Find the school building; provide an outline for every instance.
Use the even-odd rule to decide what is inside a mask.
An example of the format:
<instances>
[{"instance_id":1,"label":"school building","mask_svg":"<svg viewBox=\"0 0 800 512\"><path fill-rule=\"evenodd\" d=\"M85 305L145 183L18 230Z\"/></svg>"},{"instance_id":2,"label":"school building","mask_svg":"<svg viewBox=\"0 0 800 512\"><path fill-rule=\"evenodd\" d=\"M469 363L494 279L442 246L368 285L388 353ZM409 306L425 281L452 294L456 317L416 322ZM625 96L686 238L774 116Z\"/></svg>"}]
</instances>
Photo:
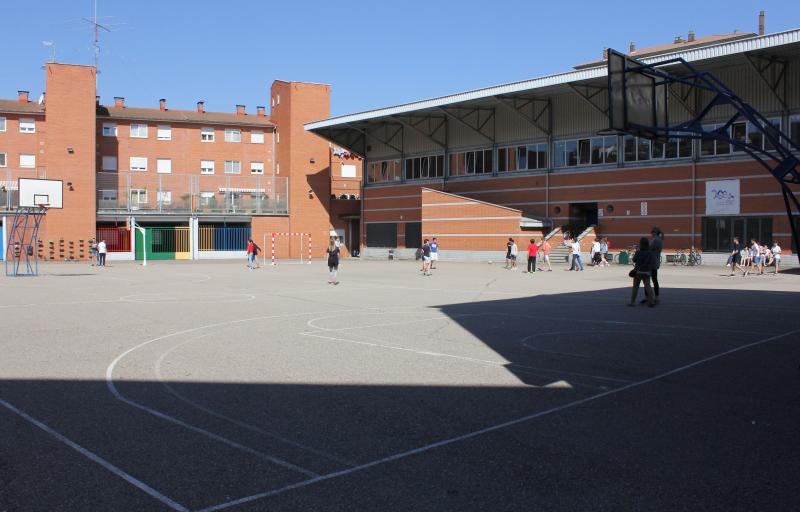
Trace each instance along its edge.
<instances>
[{"instance_id":1,"label":"school building","mask_svg":"<svg viewBox=\"0 0 800 512\"><path fill-rule=\"evenodd\" d=\"M510 236L523 248L532 235L550 237L554 245L561 241L564 229L581 236L584 250L597 235L609 237L613 250L630 247L657 225L664 231L666 251L693 247L705 251L704 261L724 259L735 235L763 243L778 240L785 254L793 251L791 231L778 182L755 161L726 142L677 140L657 144L633 136L600 135L608 126L606 50L597 47L597 61L577 65L567 72L307 123L306 130L365 157L361 214L363 226L362 255L385 258L390 251L402 257L412 257L424 238L438 237L442 259L497 259ZM631 43L628 54L649 64L677 57L713 74L796 142L800 144L800 28L767 35L762 12L757 32L697 37L692 31L658 47L638 49ZM682 120L706 103L708 94L691 88L675 89L671 93L672 119ZM730 126L730 136L769 148L758 129L743 120Z\"/></svg>"},{"instance_id":2,"label":"school building","mask_svg":"<svg viewBox=\"0 0 800 512\"><path fill-rule=\"evenodd\" d=\"M257 106L254 113L241 104L230 112L208 112L200 100L195 110L173 110L163 98L151 107L128 106L122 96L105 105L96 94L96 69L90 66L50 63L45 66L45 90L38 99L21 90L16 99L0 100L0 219L3 235L0 239L0 258L5 257L11 219L19 204L18 178L61 180L63 184L63 209L49 209L39 233L38 256L46 260L87 260L90 239L106 239L112 259L203 259L241 257L251 236L269 258L273 244L278 259L320 258L332 233L342 238L346 252L358 250L362 159L304 130L304 123L330 116L330 86L321 84L275 81L265 99L271 107ZM130 226L143 226L145 237Z\"/></svg>"}]
</instances>

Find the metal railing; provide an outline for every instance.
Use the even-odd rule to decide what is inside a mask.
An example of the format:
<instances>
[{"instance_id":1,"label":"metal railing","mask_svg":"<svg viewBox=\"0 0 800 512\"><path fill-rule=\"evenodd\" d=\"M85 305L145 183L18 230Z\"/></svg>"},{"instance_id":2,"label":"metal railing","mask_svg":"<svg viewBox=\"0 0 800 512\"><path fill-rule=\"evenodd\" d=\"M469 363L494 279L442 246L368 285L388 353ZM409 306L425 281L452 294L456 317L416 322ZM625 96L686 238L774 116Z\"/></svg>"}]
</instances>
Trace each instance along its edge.
<instances>
[{"instance_id":1,"label":"metal railing","mask_svg":"<svg viewBox=\"0 0 800 512\"><path fill-rule=\"evenodd\" d=\"M160 213L191 213L204 214L273 215L288 214L288 179L284 177L263 176L199 175L120 171L120 172L97 172L97 209L99 213L128 213L137 214Z\"/></svg>"},{"instance_id":2,"label":"metal railing","mask_svg":"<svg viewBox=\"0 0 800 512\"><path fill-rule=\"evenodd\" d=\"M0 169L0 211L16 211L19 205L18 178L42 179L46 177L46 171L44 167L30 169L26 168L10 168Z\"/></svg>"}]
</instances>

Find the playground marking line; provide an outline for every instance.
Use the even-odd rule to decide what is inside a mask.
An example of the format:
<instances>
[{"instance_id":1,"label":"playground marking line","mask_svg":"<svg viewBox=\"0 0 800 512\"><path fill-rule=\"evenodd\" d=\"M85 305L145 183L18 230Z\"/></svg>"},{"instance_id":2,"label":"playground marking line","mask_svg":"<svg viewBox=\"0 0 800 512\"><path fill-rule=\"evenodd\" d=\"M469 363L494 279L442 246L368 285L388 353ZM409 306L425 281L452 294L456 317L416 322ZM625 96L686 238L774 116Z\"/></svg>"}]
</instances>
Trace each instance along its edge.
<instances>
[{"instance_id":1,"label":"playground marking line","mask_svg":"<svg viewBox=\"0 0 800 512\"><path fill-rule=\"evenodd\" d=\"M323 481L329 480L429 451L433 449L470 439L568 409L612 395L648 384L731 354L767 343L792 335L800 333L800 328L759 340L707 357L643 380L634 382L614 389L515 419L474 431L455 437L446 439L350 468L320 476L276 489L244 497L202 509L196 512L214 512L260 499L281 494L288 491L305 487Z\"/></svg>"},{"instance_id":2,"label":"playground marking line","mask_svg":"<svg viewBox=\"0 0 800 512\"><path fill-rule=\"evenodd\" d=\"M0 399L0 404L4 407L50 435L62 443L68 446L87 458L98 464L107 470L123 479L174 510L184 512L189 512L189 509L161 493L112 464L96 454L85 448L38 420L4 400Z\"/></svg>"}]
</instances>

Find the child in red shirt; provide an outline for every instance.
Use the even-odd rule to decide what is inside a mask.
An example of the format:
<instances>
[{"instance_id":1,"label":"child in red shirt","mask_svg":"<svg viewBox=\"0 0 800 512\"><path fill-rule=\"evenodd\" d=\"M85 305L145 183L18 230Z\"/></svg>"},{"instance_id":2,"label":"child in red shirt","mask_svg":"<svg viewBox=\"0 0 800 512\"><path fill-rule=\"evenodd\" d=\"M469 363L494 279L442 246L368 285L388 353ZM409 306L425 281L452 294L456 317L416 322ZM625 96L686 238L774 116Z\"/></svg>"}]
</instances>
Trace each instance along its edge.
<instances>
[{"instance_id":1,"label":"child in red shirt","mask_svg":"<svg viewBox=\"0 0 800 512\"><path fill-rule=\"evenodd\" d=\"M536 244L534 239L531 239L528 248L528 268L527 273L535 273L536 269L536 260L539 249L539 245Z\"/></svg>"}]
</instances>

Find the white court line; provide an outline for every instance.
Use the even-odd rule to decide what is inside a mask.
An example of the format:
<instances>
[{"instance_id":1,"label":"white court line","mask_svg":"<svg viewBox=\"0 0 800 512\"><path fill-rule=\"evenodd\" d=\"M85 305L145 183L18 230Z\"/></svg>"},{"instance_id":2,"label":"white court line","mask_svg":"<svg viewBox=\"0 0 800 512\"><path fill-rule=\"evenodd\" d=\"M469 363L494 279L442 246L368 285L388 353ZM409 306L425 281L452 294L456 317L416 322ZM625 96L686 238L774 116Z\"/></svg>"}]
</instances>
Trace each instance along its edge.
<instances>
[{"instance_id":1,"label":"white court line","mask_svg":"<svg viewBox=\"0 0 800 512\"><path fill-rule=\"evenodd\" d=\"M455 437L443 440L363 464L359 466L331 473L276 489L244 497L202 509L196 512L214 512L307 486L320 482L351 474L366 469L412 456L438 448L493 432L571 408L644 385L684 371L731 354L786 337L792 335L800 333L800 328L785 333L769 337L704 358L644 380L634 382L630 384L558 406L471 432Z\"/></svg>"},{"instance_id":2,"label":"white court line","mask_svg":"<svg viewBox=\"0 0 800 512\"><path fill-rule=\"evenodd\" d=\"M408 352L423 356L452 359L487 366L508 370L512 367L530 371L523 371L526 373L544 378L551 378L549 375L542 375L546 373L554 374L556 378L566 375L601 380L606 380L625 383L633 381L622 379L618 379L591 375L567 371L562 371L528 366L510 362L507 363L437 352L422 350L418 350L401 346L384 345L373 341L369 342L329 336L323 336L318 333L306 332L301 332L300 335L335 341L386 349L391 350ZM576 384L582 387L597 389L598 386L583 384ZM544 387L542 386L532 386L535 387Z\"/></svg>"},{"instance_id":3,"label":"white court line","mask_svg":"<svg viewBox=\"0 0 800 512\"><path fill-rule=\"evenodd\" d=\"M352 467L356 465L355 463L306 445L297 442L274 433L265 430L245 422L240 421L206 407L188 398L175 389L164 379L161 370L161 365L164 359L175 350L187 344L192 343L203 337L210 336L210 334L206 334L176 345L161 355L155 365L155 372L158 379L168 392L180 400L191 406L208 414L250 431L270 438L316 455L345 466Z\"/></svg>"},{"instance_id":4,"label":"white court line","mask_svg":"<svg viewBox=\"0 0 800 512\"><path fill-rule=\"evenodd\" d=\"M120 393L113 381L113 373L116 366L127 355L143 347L158 341L211 328L226 326L259 320L296 317L324 313L337 312L328 310L315 312L280 315L268 315L215 323L183 330L158 337L141 343L125 351L114 359L106 369L106 381L107 387L114 397L126 404L146 412L154 416L220 442L265 460L312 477L318 477L316 473L264 453L257 451L221 436L200 428L161 412L129 399ZM363 309L352 309L348 310L339 310L338 312L344 312L363 311Z\"/></svg>"},{"instance_id":5,"label":"white court line","mask_svg":"<svg viewBox=\"0 0 800 512\"><path fill-rule=\"evenodd\" d=\"M189 509L171 499L117 467L94 453L76 443L45 424L12 405L4 400L0 399L0 404L6 408L52 436L64 444L72 448L84 456L143 491L152 497L160 501L174 510L184 512L188 512Z\"/></svg>"}]
</instances>

